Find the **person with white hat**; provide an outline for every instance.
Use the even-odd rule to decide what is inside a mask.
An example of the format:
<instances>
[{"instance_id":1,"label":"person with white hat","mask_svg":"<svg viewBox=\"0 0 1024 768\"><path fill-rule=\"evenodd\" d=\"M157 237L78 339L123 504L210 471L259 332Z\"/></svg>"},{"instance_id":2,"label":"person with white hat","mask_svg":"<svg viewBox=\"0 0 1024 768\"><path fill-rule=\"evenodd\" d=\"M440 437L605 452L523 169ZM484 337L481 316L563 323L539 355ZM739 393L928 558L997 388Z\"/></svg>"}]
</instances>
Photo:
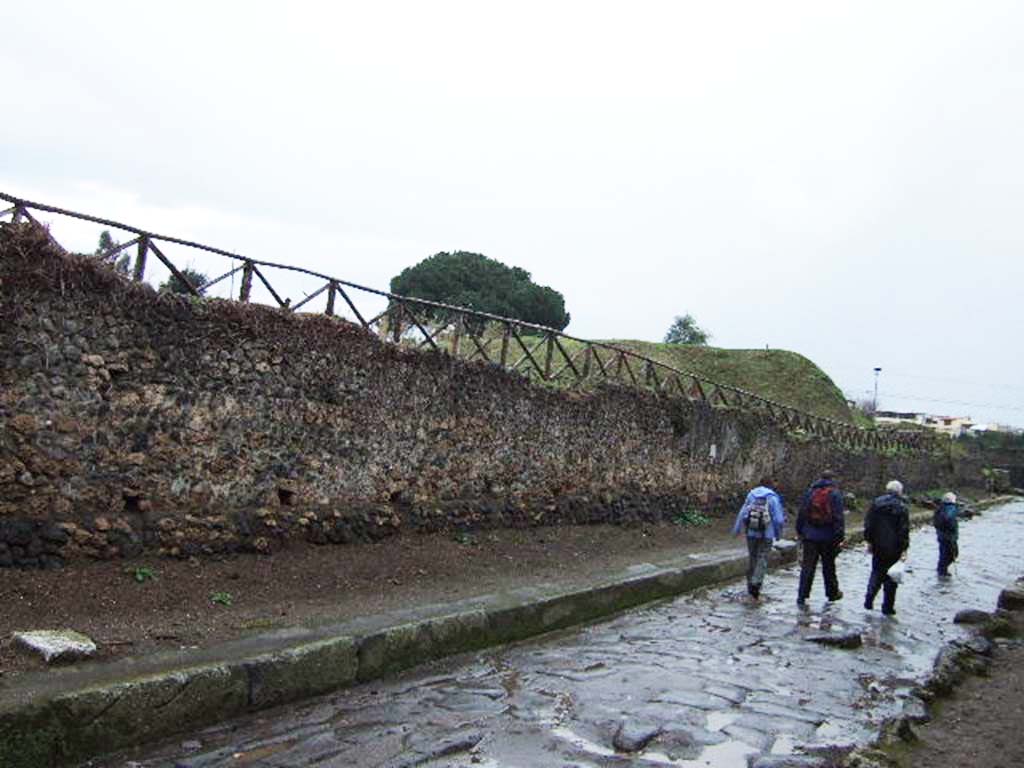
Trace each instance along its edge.
<instances>
[{"instance_id":1,"label":"person with white hat","mask_svg":"<svg viewBox=\"0 0 1024 768\"><path fill-rule=\"evenodd\" d=\"M883 590L882 614L895 615L895 599L898 582L890 576L889 571L905 554L909 547L909 509L903 497L903 484L897 480L892 480L886 486L886 493L876 498L865 516L864 525L864 538L872 555L872 567L864 602L865 609L871 610L878 591Z\"/></svg>"},{"instance_id":2,"label":"person with white hat","mask_svg":"<svg viewBox=\"0 0 1024 768\"><path fill-rule=\"evenodd\" d=\"M937 571L940 576L949 576L948 568L958 557L958 517L959 509L956 495L948 491L943 497L934 514L933 521L938 540L939 556Z\"/></svg>"}]
</instances>

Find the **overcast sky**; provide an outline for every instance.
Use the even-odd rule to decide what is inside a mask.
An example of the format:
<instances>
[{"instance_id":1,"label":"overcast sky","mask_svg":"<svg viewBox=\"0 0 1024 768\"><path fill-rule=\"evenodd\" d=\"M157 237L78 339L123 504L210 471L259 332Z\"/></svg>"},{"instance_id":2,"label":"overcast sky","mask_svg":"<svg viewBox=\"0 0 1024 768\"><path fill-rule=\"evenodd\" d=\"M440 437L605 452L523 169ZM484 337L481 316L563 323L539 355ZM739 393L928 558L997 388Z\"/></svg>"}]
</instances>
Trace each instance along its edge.
<instances>
[{"instance_id":1,"label":"overcast sky","mask_svg":"<svg viewBox=\"0 0 1024 768\"><path fill-rule=\"evenodd\" d=\"M472 250L522 268L565 295L574 336L661 340L674 315L691 312L720 347L793 349L820 364L852 398L869 395L879 365L879 407L961 415L1024 426L1024 358L1020 355L1024 177L1024 6L1016 2L547 2L170 3L35 1L4 15L0 64L4 77L0 131L0 190L386 289L397 272L440 250ZM98 231L53 220L53 231L68 246L92 250ZM293 300L317 286L285 286Z\"/></svg>"}]
</instances>

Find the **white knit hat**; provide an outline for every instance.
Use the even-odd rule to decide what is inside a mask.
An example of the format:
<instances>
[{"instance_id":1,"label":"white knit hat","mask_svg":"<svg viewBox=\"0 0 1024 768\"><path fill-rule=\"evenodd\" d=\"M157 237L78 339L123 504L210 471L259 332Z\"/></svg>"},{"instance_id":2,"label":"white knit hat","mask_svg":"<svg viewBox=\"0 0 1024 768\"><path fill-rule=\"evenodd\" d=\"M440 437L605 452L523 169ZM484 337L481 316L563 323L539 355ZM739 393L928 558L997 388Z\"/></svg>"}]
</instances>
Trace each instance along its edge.
<instances>
[{"instance_id":1,"label":"white knit hat","mask_svg":"<svg viewBox=\"0 0 1024 768\"><path fill-rule=\"evenodd\" d=\"M947 492L942 496L942 501L948 503L956 503L957 499L955 493L951 492Z\"/></svg>"},{"instance_id":2,"label":"white knit hat","mask_svg":"<svg viewBox=\"0 0 1024 768\"><path fill-rule=\"evenodd\" d=\"M886 492L893 493L899 495L903 494L903 485L900 481L896 480L892 480L887 483L886 488Z\"/></svg>"}]
</instances>

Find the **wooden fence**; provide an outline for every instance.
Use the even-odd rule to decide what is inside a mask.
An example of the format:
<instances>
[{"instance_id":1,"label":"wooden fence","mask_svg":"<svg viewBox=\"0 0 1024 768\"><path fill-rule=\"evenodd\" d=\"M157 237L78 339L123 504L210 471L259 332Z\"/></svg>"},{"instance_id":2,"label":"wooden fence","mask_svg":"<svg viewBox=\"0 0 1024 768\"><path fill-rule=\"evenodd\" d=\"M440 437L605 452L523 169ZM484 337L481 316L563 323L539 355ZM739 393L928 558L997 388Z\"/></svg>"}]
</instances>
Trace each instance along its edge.
<instances>
[{"instance_id":1,"label":"wooden fence","mask_svg":"<svg viewBox=\"0 0 1024 768\"><path fill-rule=\"evenodd\" d=\"M102 256L106 259L128 252L135 253L127 279L144 281L150 256L158 260L189 294L200 297L228 279L239 278L238 302L251 302L254 279L258 280L279 308L294 312L326 294L325 314L342 316L390 342L441 351L464 360L494 364L536 380L569 387L604 381L650 390L666 396L707 402L711 405L757 411L788 432L819 437L853 449L933 451L939 447L935 435L919 431L865 429L830 418L813 415L741 388L716 382L697 373L685 371L612 344L581 339L547 327L451 305L388 293L304 268L259 260L188 240L156 234L126 224L1 194L0 199L10 205L0 212L0 221L29 222L48 231L36 214L55 214L130 233L133 237ZM231 269L198 286L164 253L168 243L228 259ZM315 280L315 288L294 305L274 288L266 275L272 270L296 273ZM385 309L374 312L358 309L360 297L372 297Z\"/></svg>"}]
</instances>

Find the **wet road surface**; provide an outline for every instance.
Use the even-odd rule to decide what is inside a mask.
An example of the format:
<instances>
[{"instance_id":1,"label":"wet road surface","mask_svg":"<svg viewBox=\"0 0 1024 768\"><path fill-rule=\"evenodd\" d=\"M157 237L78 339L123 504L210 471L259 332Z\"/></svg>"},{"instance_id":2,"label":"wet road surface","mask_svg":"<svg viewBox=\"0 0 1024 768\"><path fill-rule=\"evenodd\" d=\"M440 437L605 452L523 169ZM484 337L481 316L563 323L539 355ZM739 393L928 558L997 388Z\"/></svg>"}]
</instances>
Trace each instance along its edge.
<instances>
[{"instance_id":1,"label":"wet road surface","mask_svg":"<svg viewBox=\"0 0 1024 768\"><path fill-rule=\"evenodd\" d=\"M897 596L897 616L890 618L862 608L870 560L862 546L843 553L837 563L844 601L826 604L820 569L806 610L795 606L798 567L768 573L761 602L751 603L741 582L699 591L594 625L514 646L458 657L415 670L407 675L237 720L103 763L111 766L200 768L313 766L320 768L355 766L501 767L666 765L687 768L745 768L753 756L821 751L870 741L883 719L898 714L911 689L925 677L941 644L966 634L951 618L961 607L994 608L999 590L1024 570L1020 553L1024 538L1024 502L991 509L960 526L960 560L951 579L940 580L935 573L937 547L931 527L913 532L908 572ZM805 641L809 634L860 632L864 645L851 651Z\"/></svg>"}]
</instances>

